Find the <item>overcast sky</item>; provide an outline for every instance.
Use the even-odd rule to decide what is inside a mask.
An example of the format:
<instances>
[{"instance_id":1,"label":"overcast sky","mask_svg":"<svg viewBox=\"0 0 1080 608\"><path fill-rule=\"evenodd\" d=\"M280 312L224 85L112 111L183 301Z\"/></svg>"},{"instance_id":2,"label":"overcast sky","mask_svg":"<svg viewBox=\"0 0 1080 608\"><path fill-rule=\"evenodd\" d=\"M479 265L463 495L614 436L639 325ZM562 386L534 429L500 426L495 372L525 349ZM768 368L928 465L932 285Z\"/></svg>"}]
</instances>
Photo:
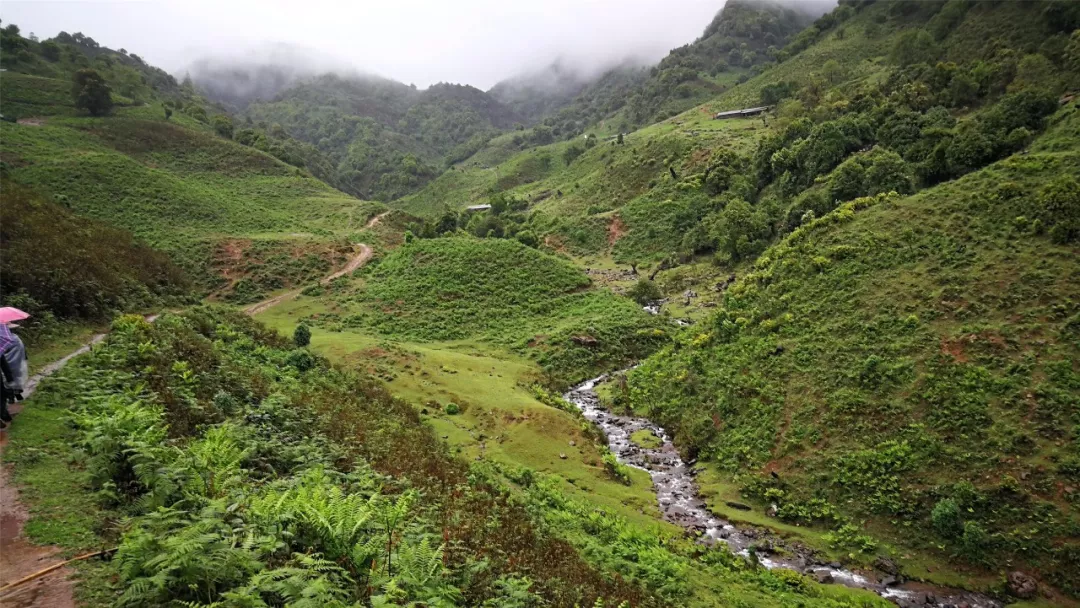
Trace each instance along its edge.
<instances>
[{"instance_id":1,"label":"overcast sky","mask_svg":"<svg viewBox=\"0 0 1080 608\"><path fill-rule=\"evenodd\" d=\"M723 5L724 0L360 0L336 2L325 0L276 0L90 1L4 0L0 5L0 19L19 25L25 36L32 32L44 39L61 31L82 32L104 45L137 53L150 63L182 76L185 67L202 56L226 54L244 56L275 42L297 45L317 56L423 87L438 81L467 83L484 89L527 68L539 68L560 56L591 67L603 67L632 55L656 61L672 48L693 41Z\"/></svg>"}]
</instances>

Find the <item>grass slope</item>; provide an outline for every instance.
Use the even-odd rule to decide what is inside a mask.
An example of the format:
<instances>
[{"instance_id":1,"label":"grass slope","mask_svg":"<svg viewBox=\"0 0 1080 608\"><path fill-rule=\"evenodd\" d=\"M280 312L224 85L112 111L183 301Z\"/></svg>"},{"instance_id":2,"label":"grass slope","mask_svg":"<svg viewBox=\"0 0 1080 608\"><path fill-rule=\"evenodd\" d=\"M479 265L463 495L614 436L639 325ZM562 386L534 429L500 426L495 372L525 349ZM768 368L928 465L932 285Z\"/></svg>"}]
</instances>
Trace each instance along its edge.
<instances>
[{"instance_id":1,"label":"grass slope","mask_svg":"<svg viewBox=\"0 0 1080 608\"><path fill-rule=\"evenodd\" d=\"M1077 593L1077 479L1080 378L1077 326L1080 276L1076 246L1058 245L1031 231L1027 217L1037 217L1039 194L1054 177L1080 172L1080 151L1074 146L1078 116L1072 110L1028 153L909 198L861 199L801 228L764 254L753 270L728 292L721 312L631 373L625 402L674 430L681 445L708 458L737 481L747 496L780 504L781 520L842 526L850 518L866 522L869 530L900 545L992 569L1006 562L1034 571L1068 592ZM873 543L861 548L872 559Z\"/></svg>"},{"instance_id":2,"label":"grass slope","mask_svg":"<svg viewBox=\"0 0 1080 608\"><path fill-rule=\"evenodd\" d=\"M421 240L407 243L361 271L357 285L334 285L324 297L333 304L333 312L318 316L319 325L337 330L350 329L381 336L412 341L436 341L478 339L509 348L536 359L562 384L633 360L654 349L664 336L652 318L631 301L604 290L589 290L590 280L568 262L509 240L459 237Z\"/></svg>"},{"instance_id":3,"label":"grass slope","mask_svg":"<svg viewBox=\"0 0 1080 608\"><path fill-rule=\"evenodd\" d=\"M313 279L339 260L340 254L326 252L326 243L346 245L349 236L361 230L379 208L344 195L297 169L256 150L220 138L195 121L178 116L172 121L164 121L160 105L120 109L107 118L49 116L42 124L2 124L0 150L9 179L48 196L78 213L128 230L146 242L169 254L206 288L223 286L239 273L213 267L216 262L227 265L230 259L213 253L225 240L243 238L243 244L297 252L285 255L275 272L287 282ZM319 261L303 262L306 253L323 247ZM298 259L301 272L288 270Z\"/></svg>"}]
</instances>

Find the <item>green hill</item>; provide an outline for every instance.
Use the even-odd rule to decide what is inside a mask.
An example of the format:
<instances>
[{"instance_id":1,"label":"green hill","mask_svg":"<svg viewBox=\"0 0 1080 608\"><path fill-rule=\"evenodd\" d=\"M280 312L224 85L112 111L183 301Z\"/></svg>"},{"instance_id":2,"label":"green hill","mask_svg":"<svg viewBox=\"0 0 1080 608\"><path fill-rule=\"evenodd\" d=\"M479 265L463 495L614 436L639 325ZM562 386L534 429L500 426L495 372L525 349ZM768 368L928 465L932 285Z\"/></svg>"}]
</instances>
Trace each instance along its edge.
<instances>
[{"instance_id":1,"label":"green hill","mask_svg":"<svg viewBox=\"0 0 1080 608\"><path fill-rule=\"evenodd\" d=\"M1075 596L1077 410L1077 196L1077 104L1062 95L1080 83L1077 13L1066 3L845 3L794 38L761 73L693 110L614 140L552 143L518 153L493 145L396 205L432 218L420 231L438 235L446 226L494 237L526 233L552 248L603 262L664 264L657 280L671 291L719 288L733 270L742 277L719 298L720 312L689 308L702 322L629 376L629 390L612 398L672 428L682 448L713 464L705 485L719 511L729 499L777 505L779 522L817 526L832 535L818 541L864 564L889 554L913 576L926 577L924 560L948 564L977 578L1012 564ZM712 120L714 112L762 104L778 105L766 118ZM454 215L465 204L500 201L513 212L490 211L488 219Z\"/></svg>"},{"instance_id":2,"label":"green hill","mask_svg":"<svg viewBox=\"0 0 1080 608\"><path fill-rule=\"evenodd\" d=\"M1075 34L1055 3L948 4L845 4L794 42L790 58L708 105L713 111L751 103L781 92L777 124L737 166L756 180L748 184L729 182L721 212L703 219L715 242L694 252L711 252L726 264L753 265L723 296L720 310L628 376L628 390L614 398L674 430L683 449L715 464L706 486L718 497L740 493L763 507L774 503L779 521L834 529L827 541L859 562L890 553L916 577L922 553L978 570L998 571L1008 563L1075 597L1078 552L1075 467L1078 445L1077 256L1080 156L1076 102L1058 106L1058 95L1077 82ZM973 54L974 40L992 40Z\"/></svg>"},{"instance_id":3,"label":"green hill","mask_svg":"<svg viewBox=\"0 0 1080 608\"><path fill-rule=\"evenodd\" d=\"M319 326L341 330L353 330L406 341L440 341L474 339L508 347L536 359L561 384L638 359L656 348L665 333L633 302L604 290L590 289L590 280L577 268L567 262L511 240L459 238L413 240L361 271L359 285L332 288L326 296L334 312L319 314L312 321Z\"/></svg>"},{"instance_id":4,"label":"green hill","mask_svg":"<svg viewBox=\"0 0 1080 608\"><path fill-rule=\"evenodd\" d=\"M467 156L499 130L510 127L517 118L511 110L492 97L473 87L440 83L422 91L394 81L372 77L346 77L323 75L298 82L269 100L252 103L244 113L259 124L278 125L292 136L309 143L328 156L337 168L330 181L344 190L362 197L389 200L417 190L437 175L445 167L446 159Z\"/></svg>"},{"instance_id":5,"label":"green hill","mask_svg":"<svg viewBox=\"0 0 1080 608\"><path fill-rule=\"evenodd\" d=\"M158 73L129 56L82 42L64 42L65 36L34 44L5 29L3 41L19 40L22 49L0 78L5 115L19 120L0 124L0 153L6 178L70 209L73 213L118 227L168 255L194 279L201 290L239 301L250 301L267 292L293 284L311 281L343 263L350 248L349 241L381 207L353 199L316 179L303 168L287 164L269 153L287 158L298 150L297 143L248 130L250 146L232 141L232 124L226 115L208 116L206 102L169 78L155 80L139 77L144 84L131 90L137 101L115 95L135 73ZM91 117L74 108L71 79L75 69L97 69L113 92L114 110L107 116ZM55 62L47 56L49 45L61 49ZM303 166L308 158L293 161Z\"/></svg>"},{"instance_id":6,"label":"green hill","mask_svg":"<svg viewBox=\"0 0 1080 608\"><path fill-rule=\"evenodd\" d=\"M76 215L67 209L5 179L0 186L4 202L0 209L0 249L5 264L1 279L4 305L16 306L32 315L22 332L33 348L50 339L58 331L57 320L101 320L118 311L147 309L173 303L191 289L190 280L166 255L134 240L129 232Z\"/></svg>"}]
</instances>

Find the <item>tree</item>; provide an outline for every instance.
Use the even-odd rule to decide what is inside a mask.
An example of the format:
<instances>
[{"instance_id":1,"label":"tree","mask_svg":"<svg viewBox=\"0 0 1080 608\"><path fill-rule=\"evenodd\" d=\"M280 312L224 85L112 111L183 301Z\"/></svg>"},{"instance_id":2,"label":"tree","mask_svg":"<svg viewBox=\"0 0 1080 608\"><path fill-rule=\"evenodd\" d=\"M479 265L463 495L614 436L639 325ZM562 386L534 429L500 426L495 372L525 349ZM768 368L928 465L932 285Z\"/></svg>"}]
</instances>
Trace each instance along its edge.
<instances>
[{"instance_id":1,"label":"tree","mask_svg":"<svg viewBox=\"0 0 1080 608\"><path fill-rule=\"evenodd\" d=\"M767 237L768 221L764 213L744 200L737 198L730 201L721 212L715 214L711 221L710 232L721 250L728 254L732 260L738 260L754 253L764 244L763 239Z\"/></svg>"},{"instance_id":2,"label":"tree","mask_svg":"<svg viewBox=\"0 0 1080 608\"><path fill-rule=\"evenodd\" d=\"M655 282L647 279L641 278L627 292L628 296L639 304L645 306L662 299L663 296L661 291Z\"/></svg>"},{"instance_id":3,"label":"tree","mask_svg":"<svg viewBox=\"0 0 1080 608\"><path fill-rule=\"evenodd\" d=\"M1050 233L1052 240L1059 243L1067 243L1080 239L1080 183L1073 176L1063 175L1044 187L1038 195L1038 202L1041 208L1040 213L1045 223L1052 226Z\"/></svg>"},{"instance_id":4,"label":"tree","mask_svg":"<svg viewBox=\"0 0 1080 608\"><path fill-rule=\"evenodd\" d=\"M918 63L929 63L938 57L939 50L931 34L921 29L907 31L899 37L892 51L892 60L902 66L906 66Z\"/></svg>"},{"instance_id":5,"label":"tree","mask_svg":"<svg viewBox=\"0 0 1080 608\"><path fill-rule=\"evenodd\" d=\"M870 154L871 163L866 172L864 195L868 196L895 191L900 194L911 194L914 190L914 183L912 173L907 165L899 155L892 151L876 148Z\"/></svg>"},{"instance_id":6,"label":"tree","mask_svg":"<svg viewBox=\"0 0 1080 608\"><path fill-rule=\"evenodd\" d=\"M216 132L221 136L228 139L232 139L234 130L232 120L226 115L219 114L213 117L213 125Z\"/></svg>"},{"instance_id":7,"label":"tree","mask_svg":"<svg viewBox=\"0 0 1080 608\"><path fill-rule=\"evenodd\" d=\"M950 103L955 107L966 105L975 101L978 96L979 86L977 80L966 74L957 74L952 79L948 88L948 95Z\"/></svg>"},{"instance_id":8,"label":"tree","mask_svg":"<svg viewBox=\"0 0 1080 608\"><path fill-rule=\"evenodd\" d=\"M88 111L91 115L98 116L104 115L110 112L113 104L110 90L103 78L93 69L81 69L74 74L72 92L76 108Z\"/></svg>"},{"instance_id":9,"label":"tree","mask_svg":"<svg viewBox=\"0 0 1080 608\"><path fill-rule=\"evenodd\" d=\"M829 192L831 199L839 201L848 201L863 195L865 190L866 172L860 157L854 157L845 161L835 170L830 178L829 187Z\"/></svg>"},{"instance_id":10,"label":"tree","mask_svg":"<svg viewBox=\"0 0 1080 608\"><path fill-rule=\"evenodd\" d=\"M571 145L563 151L563 158L564 162L569 165L580 156L584 153L584 149L576 145Z\"/></svg>"},{"instance_id":11,"label":"tree","mask_svg":"<svg viewBox=\"0 0 1080 608\"><path fill-rule=\"evenodd\" d=\"M295 329L293 337L294 343L299 347L305 347L310 344L311 334L310 330L305 324L300 324Z\"/></svg>"},{"instance_id":12,"label":"tree","mask_svg":"<svg viewBox=\"0 0 1080 608\"><path fill-rule=\"evenodd\" d=\"M846 75L846 71L835 59L831 59L826 61L822 68L822 75L829 83L834 85L839 83L845 79Z\"/></svg>"},{"instance_id":13,"label":"tree","mask_svg":"<svg viewBox=\"0 0 1080 608\"><path fill-rule=\"evenodd\" d=\"M164 106L164 111L165 119L168 120L171 118L172 113L172 109L166 106L165 108Z\"/></svg>"},{"instance_id":14,"label":"tree","mask_svg":"<svg viewBox=\"0 0 1080 608\"><path fill-rule=\"evenodd\" d=\"M51 62L59 61L61 52L59 45L52 41L44 41L40 46L42 56L47 60Z\"/></svg>"}]
</instances>

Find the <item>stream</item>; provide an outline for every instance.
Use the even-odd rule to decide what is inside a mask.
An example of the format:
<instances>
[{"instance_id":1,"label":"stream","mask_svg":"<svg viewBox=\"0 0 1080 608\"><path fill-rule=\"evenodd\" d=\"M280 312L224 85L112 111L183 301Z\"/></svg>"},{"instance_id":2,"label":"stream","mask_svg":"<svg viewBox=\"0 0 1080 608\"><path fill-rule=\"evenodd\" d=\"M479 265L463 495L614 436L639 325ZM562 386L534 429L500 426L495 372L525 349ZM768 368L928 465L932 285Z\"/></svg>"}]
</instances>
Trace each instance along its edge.
<instances>
[{"instance_id":1,"label":"stream","mask_svg":"<svg viewBox=\"0 0 1080 608\"><path fill-rule=\"evenodd\" d=\"M804 547L793 546L760 529L737 526L710 513L704 500L700 498L695 476L694 462L685 462L675 448L671 437L659 426L644 418L616 415L604 409L594 388L610 376L606 374L573 387L564 397L604 431L611 451L623 464L647 471L650 475L664 519L698 535L701 542L710 546L723 542L735 553L749 557L753 545L759 563L766 568L784 568L803 573L823 583L833 583L872 591L904 608L924 607L957 608L1001 608L1004 604L985 596L965 591L913 582L905 582L900 576L874 571L857 572L843 568L840 564L823 562ZM645 428L661 439L662 444L655 448L642 448L631 442L630 435ZM793 556L781 555L777 548L785 549Z\"/></svg>"}]
</instances>

